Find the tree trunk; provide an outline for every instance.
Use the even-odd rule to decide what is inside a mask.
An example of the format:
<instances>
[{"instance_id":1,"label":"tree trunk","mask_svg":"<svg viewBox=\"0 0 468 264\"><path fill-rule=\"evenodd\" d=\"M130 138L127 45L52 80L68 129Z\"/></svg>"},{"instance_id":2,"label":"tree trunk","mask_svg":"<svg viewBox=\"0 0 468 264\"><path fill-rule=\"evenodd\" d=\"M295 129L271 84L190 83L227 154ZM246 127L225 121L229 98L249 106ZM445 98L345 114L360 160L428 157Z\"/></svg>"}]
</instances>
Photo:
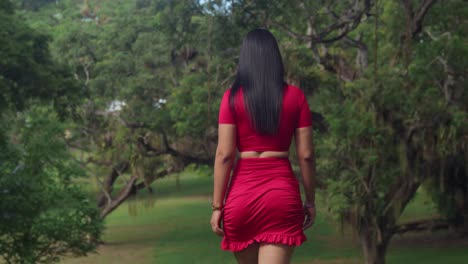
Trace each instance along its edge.
<instances>
[{"instance_id":1,"label":"tree trunk","mask_svg":"<svg viewBox=\"0 0 468 264\"><path fill-rule=\"evenodd\" d=\"M362 247L365 261L366 264L385 264L385 257L389 239L383 239L380 241L378 241L377 233L372 226L366 226L361 230L359 235L361 242Z\"/></svg>"},{"instance_id":2,"label":"tree trunk","mask_svg":"<svg viewBox=\"0 0 468 264\"><path fill-rule=\"evenodd\" d=\"M98 196L97 201L97 203L98 207L102 208L104 207L110 202L107 196L108 194L110 197L113 191L114 184L118 177L129 168L130 163L128 161L124 161L113 167L111 172L105 179L103 183L102 189Z\"/></svg>"},{"instance_id":3,"label":"tree trunk","mask_svg":"<svg viewBox=\"0 0 468 264\"><path fill-rule=\"evenodd\" d=\"M468 234L468 202L465 200L467 195L465 194L463 195L466 197L462 197L460 198L464 200L459 201L456 205L456 209L455 216L452 222L454 223L454 227L460 230L460 236L467 236Z\"/></svg>"}]
</instances>

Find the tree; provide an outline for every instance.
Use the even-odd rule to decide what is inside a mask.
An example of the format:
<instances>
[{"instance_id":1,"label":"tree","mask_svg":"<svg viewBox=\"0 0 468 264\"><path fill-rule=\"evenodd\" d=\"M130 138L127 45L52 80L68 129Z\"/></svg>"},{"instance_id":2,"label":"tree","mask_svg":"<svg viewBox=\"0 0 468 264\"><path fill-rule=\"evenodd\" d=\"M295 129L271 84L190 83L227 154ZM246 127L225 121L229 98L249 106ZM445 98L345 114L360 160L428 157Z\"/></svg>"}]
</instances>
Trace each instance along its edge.
<instances>
[{"instance_id":1,"label":"tree","mask_svg":"<svg viewBox=\"0 0 468 264\"><path fill-rule=\"evenodd\" d=\"M1 197L0 201L0 254L7 263L49 263L58 261L61 256L72 254L80 256L94 250L96 245L95 240L101 238L102 224L98 211L93 201L72 181L78 177L84 177L84 173L68 152L63 138L64 128L53 111L43 107L35 107L22 115L17 125L19 130L15 137L17 143L11 144L9 134L2 131L0 144L2 148L0 174Z\"/></svg>"},{"instance_id":2,"label":"tree","mask_svg":"<svg viewBox=\"0 0 468 264\"><path fill-rule=\"evenodd\" d=\"M321 99L337 102L326 106L330 124L330 136L320 142L319 151L327 157L320 167L327 177L326 187L331 207L343 220L351 224L361 240L366 263L385 263L385 251L393 234L408 231L408 226L397 226L398 218L423 182L440 177L439 173L454 178L450 160L463 159L467 141L463 136L467 127L466 119L467 109L461 102L466 101L466 93L462 93L463 87L462 69L466 68L465 62L451 58L447 64L454 72L440 71L445 64L438 62L446 47L449 55L453 52L458 54L465 53L456 39L452 39L450 45L443 47L429 36L432 29L440 27L439 20L430 18L441 12L446 15L453 8L460 8L461 2L436 4L432 1L418 1L418 8L413 10L408 0L400 3L387 2L376 5L374 9L376 28L372 41L385 38L386 44L377 42L374 57L370 62L374 67L363 72L363 76L349 83L342 83L336 92L341 95L337 97L328 91L323 93ZM450 98L444 95L445 85L450 85ZM452 23L448 31L458 32L457 27ZM466 172L459 171L458 177L466 178ZM401 16L391 14L406 14Z\"/></svg>"},{"instance_id":3,"label":"tree","mask_svg":"<svg viewBox=\"0 0 468 264\"><path fill-rule=\"evenodd\" d=\"M78 102L81 91L69 73L54 62L49 54L47 37L30 29L15 12L12 3L2 0L0 4L0 20L2 24L0 28L0 112L0 145L2 150L0 156L0 255L8 263L47 263L58 261L59 257L67 254L84 255L94 249L96 245L94 239L99 239L102 229L102 223L96 207L82 190L74 183L74 179L84 175L68 151L64 137L65 130L63 122L73 112L73 105Z\"/></svg>"},{"instance_id":4,"label":"tree","mask_svg":"<svg viewBox=\"0 0 468 264\"><path fill-rule=\"evenodd\" d=\"M428 18L428 26L420 29L428 42L423 46L418 45L417 52L421 55L418 59L418 65L426 65L426 69L417 68L419 73L427 69L431 70L432 80L442 92L445 106L451 109L451 117L436 117L443 119L447 126L442 137L445 144L439 151L445 154L434 161L434 175L424 185L432 194L440 212L445 216L453 228L464 230L464 234L468 234L468 183L466 140L463 136L468 130L466 120L467 104L466 81L464 77L468 64L465 55L468 51L463 43L466 39L466 30L460 24L466 13L466 8L461 1L455 1L446 6L434 5L434 10ZM450 12L451 16L443 15ZM448 123L444 118L450 119Z\"/></svg>"},{"instance_id":5,"label":"tree","mask_svg":"<svg viewBox=\"0 0 468 264\"><path fill-rule=\"evenodd\" d=\"M295 77L300 81L313 80L300 87L312 85L317 109L324 113L330 127L330 135L318 138L319 168L323 175L330 208L340 218L352 226L361 240L366 263L384 263L386 248L393 234L411 230L410 225L398 226L396 221L421 184L428 180L443 179L454 184L444 190L457 190L458 219L465 208L466 172L460 162L466 159L466 140L462 135L466 133L466 110L463 73L467 67L465 61L452 58L451 54L462 54L466 52L459 43L460 29L455 26L461 23L463 15L456 15L449 20L447 14L465 14L461 1L439 4L432 0L422 1L306 1L275 1L273 5L262 1L247 1L237 1L234 7L259 20L263 25L286 35L288 41L297 41L296 45L292 44L289 52L302 54L301 62L310 56L297 46L307 48L321 69L314 69L313 65L305 65L299 73L308 72ZM443 36L458 36L449 39L450 45L443 47ZM323 70L335 75L338 80L330 78ZM443 196L453 201L454 195ZM436 226L447 227L447 223ZM433 36L433 30L439 34Z\"/></svg>"},{"instance_id":6,"label":"tree","mask_svg":"<svg viewBox=\"0 0 468 264\"><path fill-rule=\"evenodd\" d=\"M80 162L85 167L92 168L102 188L97 200L103 219L128 198L149 185L153 181L170 173L179 171L189 164L211 164L216 138L217 101L233 74L234 63L227 63L223 66L219 65L220 60L233 61L234 52L220 54L228 44L222 36L222 25L212 22L218 18L206 16L198 1L173 2L169 1L128 1L121 4L121 8L115 9L112 3L96 1L85 1L83 7L90 11L85 14L74 6L67 4L45 6L36 13L27 13L32 17L39 13L64 14L61 19L40 27L50 27L54 37L53 52L58 60L69 65L75 72L75 77L83 82L90 94L90 100L80 108L80 121L71 131L71 137L67 140L69 147L86 154ZM121 190L115 190L114 185L118 178L126 178L126 183ZM211 45L205 45L203 36L211 35ZM91 11L100 20L88 20ZM226 26L229 21L223 18ZM39 23L33 19L31 24Z\"/></svg>"}]
</instances>

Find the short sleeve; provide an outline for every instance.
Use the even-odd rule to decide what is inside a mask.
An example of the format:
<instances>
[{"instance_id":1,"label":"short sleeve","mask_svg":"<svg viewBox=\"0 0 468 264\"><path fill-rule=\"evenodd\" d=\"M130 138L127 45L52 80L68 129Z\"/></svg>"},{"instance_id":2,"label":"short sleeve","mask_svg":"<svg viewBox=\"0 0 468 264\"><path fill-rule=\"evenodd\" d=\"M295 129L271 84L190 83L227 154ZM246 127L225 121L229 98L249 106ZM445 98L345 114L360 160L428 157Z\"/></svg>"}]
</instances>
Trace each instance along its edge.
<instances>
[{"instance_id":1,"label":"short sleeve","mask_svg":"<svg viewBox=\"0 0 468 264\"><path fill-rule=\"evenodd\" d=\"M228 89L224 94L220 105L218 123L221 124L235 124L235 120L234 115L231 110L229 102L229 97L231 89Z\"/></svg>"},{"instance_id":2,"label":"short sleeve","mask_svg":"<svg viewBox=\"0 0 468 264\"><path fill-rule=\"evenodd\" d=\"M306 98L302 91L301 91L300 95L299 104L299 116L297 126L297 128L311 126L312 124L312 115Z\"/></svg>"}]
</instances>

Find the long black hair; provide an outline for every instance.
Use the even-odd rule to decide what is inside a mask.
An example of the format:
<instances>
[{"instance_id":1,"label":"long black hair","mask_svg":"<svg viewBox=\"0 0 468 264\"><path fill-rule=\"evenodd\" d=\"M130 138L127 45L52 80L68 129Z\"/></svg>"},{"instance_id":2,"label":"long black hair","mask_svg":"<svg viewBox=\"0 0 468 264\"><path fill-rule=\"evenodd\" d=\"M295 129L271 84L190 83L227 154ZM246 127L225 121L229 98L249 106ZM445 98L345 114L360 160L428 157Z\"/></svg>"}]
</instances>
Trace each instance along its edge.
<instances>
[{"instance_id":1,"label":"long black hair","mask_svg":"<svg viewBox=\"0 0 468 264\"><path fill-rule=\"evenodd\" d=\"M250 118L251 126L260 134L273 135L278 132L282 105L284 82L284 68L280 52L275 38L268 30L262 29L256 29L249 32L244 39L241 48L236 78L231 90L230 99L230 107L235 112L234 99L236 94L242 86L245 106Z\"/></svg>"}]
</instances>

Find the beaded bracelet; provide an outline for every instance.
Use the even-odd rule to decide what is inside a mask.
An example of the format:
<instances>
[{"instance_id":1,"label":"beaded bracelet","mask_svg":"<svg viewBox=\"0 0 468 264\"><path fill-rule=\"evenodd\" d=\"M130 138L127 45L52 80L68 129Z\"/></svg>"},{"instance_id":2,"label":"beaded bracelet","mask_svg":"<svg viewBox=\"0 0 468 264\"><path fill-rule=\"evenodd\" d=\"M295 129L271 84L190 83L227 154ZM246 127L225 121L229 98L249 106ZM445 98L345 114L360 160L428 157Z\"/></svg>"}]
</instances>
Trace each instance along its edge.
<instances>
[{"instance_id":1,"label":"beaded bracelet","mask_svg":"<svg viewBox=\"0 0 468 264\"><path fill-rule=\"evenodd\" d=\"M306 202L305 204L304 202L304 207L307 208L315 208L315 201L314 203L310 203Z\"/></svg>"}]
</instances>

